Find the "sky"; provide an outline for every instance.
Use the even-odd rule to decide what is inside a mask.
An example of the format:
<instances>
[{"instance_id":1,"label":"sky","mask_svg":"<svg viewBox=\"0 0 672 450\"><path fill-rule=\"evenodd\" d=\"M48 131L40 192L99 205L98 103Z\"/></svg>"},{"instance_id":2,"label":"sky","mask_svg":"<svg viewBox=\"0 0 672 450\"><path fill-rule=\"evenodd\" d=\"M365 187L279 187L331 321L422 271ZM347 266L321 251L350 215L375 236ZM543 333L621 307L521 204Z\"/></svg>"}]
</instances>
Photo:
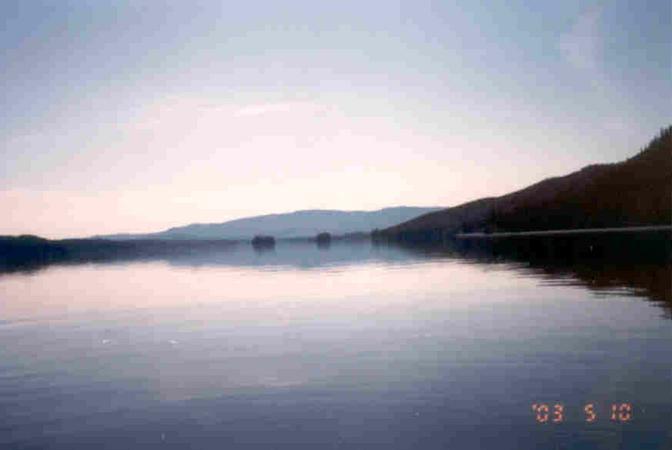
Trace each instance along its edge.
<instances>
[{"instance_id":1,"label":"sky","mask_svg":"<svg viewBox=\"0 0 672 450\"><path fill-rule=\"evenodd\" d=\"M122 232L148 232L191 223L221 222L240 217L305 209L371 210L392 206L452 206L484 196L501 195L545 178L568 173L589 164L620 161L634 154L672 120L672 3L668 1L417 1L207 1L3 0L0 4L0 234L32 234L55 238Z\"/></svg>"}]
</instances>

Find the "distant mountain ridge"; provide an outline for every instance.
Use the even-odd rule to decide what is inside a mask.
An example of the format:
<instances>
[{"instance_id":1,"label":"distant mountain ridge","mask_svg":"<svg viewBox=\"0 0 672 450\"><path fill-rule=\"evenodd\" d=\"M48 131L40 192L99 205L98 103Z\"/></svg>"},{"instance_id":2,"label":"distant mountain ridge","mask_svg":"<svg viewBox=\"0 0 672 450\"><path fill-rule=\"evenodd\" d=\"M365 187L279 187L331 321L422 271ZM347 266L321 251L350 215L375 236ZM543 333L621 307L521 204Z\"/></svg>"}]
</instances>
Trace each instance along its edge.
<instances>
[{"instance_id":1,"label":"distant mountain ridge","mask_svg":"<svg viewBox=\"0 0 672 450\"><path fill-rule=\"evenodd\" d=\"M546 179L518 191L498 197L483 198L450 208L426 214L382 231L378 236L388 239L412 242L438 241L460 232L503 232L657 225L672 225L672 126L666 128L642 150L636 155L619 163L591 165L568 175Z\"/></svg>"},{"instance_id":2,"label":"distant mountain ridge","mask_svg":"<svg viewBox=\"0 0 672 450\"><path fill-rule=\"evenodd\" d=\"M380 209L375 211L308 210L302 210L289 213L264 215L237 219L221 223L195 224L171 228L162 232L143 234L115 234L95 237L118 240L153 239L185 240L190 239L221 239L248 240L257 235L271 235L279 239L288 238L313 237L322 232L328 232L335 235L363 232L367 233L375 229L386 228L426 213L443 209L439 207L414 207L403 206Z\"/></svg>"}]
</instances>

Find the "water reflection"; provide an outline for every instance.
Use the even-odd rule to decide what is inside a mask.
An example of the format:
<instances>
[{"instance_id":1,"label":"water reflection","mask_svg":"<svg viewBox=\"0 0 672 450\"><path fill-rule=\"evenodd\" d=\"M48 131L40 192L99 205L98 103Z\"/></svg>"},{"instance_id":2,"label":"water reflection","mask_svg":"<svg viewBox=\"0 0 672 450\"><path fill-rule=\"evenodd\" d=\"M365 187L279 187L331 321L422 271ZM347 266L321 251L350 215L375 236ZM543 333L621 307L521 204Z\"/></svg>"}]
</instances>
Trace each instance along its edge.
<instances>
[{"instance_id":1,"label":"water reflection","mask_svg":"<svg viewBox=\"0 0 672 450\"><path fill-rule=\"evenodd\" d=\"M477 244L424 248L335 242L327 249L314 244L278 242L273 252L257 252L248 244L216 249L201 248L149 255L104 254L43 265L26 274L5 272L0 281L0 448L88 449L94 446L109 448L295 449L299 448L436 449L638 448L643 441L651 448L664 448L669 434L671 328L657 308L631 297L647 298L670 310L669 261L649 251L627 257L575 256L585 249L543 252ZM632 403L636 419L625 427L603 418L588 425L576 414L588 400L602 407L616 401ZM530 412L530 404L563 402L568 412L565 424L539 426Z\"/></svg>"},{"instance_id":2,"label":"water reflection","mask_svg":"<svg viewBox=\"0 0 672 450\"><path fill-rule=\"evenodd\" d=\"M481 264L496 264L502 262L516 262L524 269L543 277L551 283L581 286L597 293L619 294L639 296L650 300L662 307L666 317L672 318L672 237L668 231L630 235L582 236L557 238L530 238L464 241L442 248L417 248L413 250L431 257L443 257L456 255Z\"/></svg>"},{"instance_id":3,"label":"water reflection","mask_svg":"<svg viewBox=\"0 0 672 450\"><path fill-rule=\"evenodd\" d=\"M81 254L61 261L26 261L0 266L0 276L13 273L32 273L49 267L86 264L116 264L129 262L158 261L177 267L248 267L263 270L282 270L289 268L307 270L366 265L374 263L406 265L435 260L453 260L486 266L505 264L547 280L548 283L581 286L597 293L619 294L639 296L653 301L664 309L665 316L672 319L672 242L667 234L643 236L622 236L592 237L588 243L584 238L564 239L553 238L541 240L467 241L454 242L440 247L427 247L373 244L367 241L351 242L279 242L276 246L255 247L242 243L212 247L202 244L192 247L187 244L168 251L155 252L104 250Z\"/></svg>"},{"instance_id":4,"label":"water reflection","mask_svg":"<svg viewBox=\"0 0 672 450\"><path fill-rule=\"evenodd\" d=\"M319 240L317 241L316 242L317 248L323 250L329 250L331 247L331 240Z\"/></svg>"}]
</instances>

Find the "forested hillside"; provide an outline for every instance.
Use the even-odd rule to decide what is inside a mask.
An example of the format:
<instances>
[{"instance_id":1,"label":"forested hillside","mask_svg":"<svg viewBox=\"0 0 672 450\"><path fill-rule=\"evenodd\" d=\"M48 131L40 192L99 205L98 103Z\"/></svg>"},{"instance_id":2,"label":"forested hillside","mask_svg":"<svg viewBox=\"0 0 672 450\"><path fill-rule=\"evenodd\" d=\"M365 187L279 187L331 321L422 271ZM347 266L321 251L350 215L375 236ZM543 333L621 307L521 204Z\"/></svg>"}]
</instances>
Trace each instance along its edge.
<instances>
[{"instance_id":1,"label":"forested hillside","mask_svg":"<svg viewBox=\"0 0 672 450\"><path fill-rule=\"evenodd\" d=\"M635 226L648 225L662 225L672 223L672 126L665 129L635 156L618 163L589 166L565 176L547 179L518 191L499 197L481 199L443 210L428 214L382 231L381 235L395 240L432 241L460 232L479 231L491 232Z\"/></svg>"}]
</instances>

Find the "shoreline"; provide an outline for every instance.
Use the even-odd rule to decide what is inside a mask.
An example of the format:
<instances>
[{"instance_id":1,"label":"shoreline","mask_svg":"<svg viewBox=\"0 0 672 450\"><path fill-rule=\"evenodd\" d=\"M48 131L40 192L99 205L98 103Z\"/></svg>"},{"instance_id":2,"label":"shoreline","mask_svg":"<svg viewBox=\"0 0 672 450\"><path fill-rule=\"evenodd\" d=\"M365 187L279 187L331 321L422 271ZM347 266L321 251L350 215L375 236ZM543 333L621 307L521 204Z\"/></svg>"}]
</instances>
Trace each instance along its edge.
<instances>
[{"instance_id":1,"label":"shoreline","mask_svg":"<svg viewBox=\"0 0 672 450\"><path fill-rule=\"evenodd\" d=\"M546 230L535 231L513 232L506 232L486 233L482 232L472 233L458 233L454 236L459 239L483 239L503 237L518 237L541 236L555 236L585 234L627 233L632 233L652 231L668 231L672 232L672 225L652 225L650 226L620 227L594 228L578 229L568 229Z\"/></svg>"}]
</instances>

